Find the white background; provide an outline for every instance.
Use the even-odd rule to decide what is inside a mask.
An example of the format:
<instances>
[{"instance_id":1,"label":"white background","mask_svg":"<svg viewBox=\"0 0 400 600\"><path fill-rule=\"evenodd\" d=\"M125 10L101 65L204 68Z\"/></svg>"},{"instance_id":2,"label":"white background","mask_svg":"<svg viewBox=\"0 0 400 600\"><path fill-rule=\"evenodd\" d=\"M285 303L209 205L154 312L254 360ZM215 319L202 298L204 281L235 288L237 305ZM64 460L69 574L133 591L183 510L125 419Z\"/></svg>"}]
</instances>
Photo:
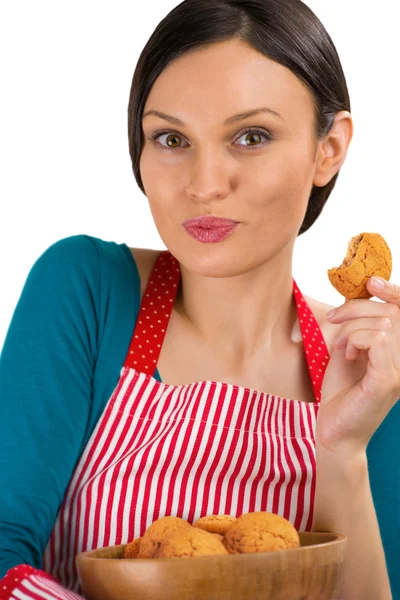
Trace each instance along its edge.
<instances>
[{"instance_id":1,"label":"white background","mask_svg":"<svg viewBox=\"0 0 400 600\"><path fill-rule=\"evenodd\" d=\"M135 247L164 248L153 222L146 198L138 188L132 172L127 140L127 108L132 75L141 50L160 20L179 3L175 0L130 1L48 0L3 0L0 4L0 55L1 59L0 130L0 286L0 348L29 270L44 250L57 240L76 234L87 234ZM330 285L326 270L341 263L350 237L364 231L379 232L385 237L393 252L392 281L400 283L400 240L398 235L399 169L400 123L398 117L398 21L395 17L396 1L381 0L378 11L374 2L307 0L307 4L321 20L334 41L342 63L350 94L355 131L348 155L325 209L311 230L298 238L295 246L293 274L303 293L324 302L336 305L343 304L343 297Z\"/></svg>"}]
</instances>

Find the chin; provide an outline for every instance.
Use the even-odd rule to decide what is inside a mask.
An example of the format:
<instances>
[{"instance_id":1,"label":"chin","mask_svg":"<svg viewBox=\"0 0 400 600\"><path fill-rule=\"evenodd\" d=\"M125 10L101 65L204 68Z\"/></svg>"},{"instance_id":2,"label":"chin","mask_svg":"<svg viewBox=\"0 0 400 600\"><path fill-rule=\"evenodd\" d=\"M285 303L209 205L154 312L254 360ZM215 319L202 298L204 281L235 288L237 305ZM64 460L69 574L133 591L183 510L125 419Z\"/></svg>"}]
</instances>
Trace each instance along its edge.
<instances>
[{"instance_id":1,"label":"chin","mask_svg":"<svg viewBox=\"0 0 400 600\"><path fill-rule=\"evenodd\" d=\"M213 243L203 243L193 240L193 243L179 243L176 236L172 243L164 242L168 249L184 268L192 273L202 277L219 278L230 278L242 275L262 265L269 261L271 257L267 252L263 256L252 247L246 250L243 243L236 242L227 238L221 242Z\"/></svg>"}]
</instances>

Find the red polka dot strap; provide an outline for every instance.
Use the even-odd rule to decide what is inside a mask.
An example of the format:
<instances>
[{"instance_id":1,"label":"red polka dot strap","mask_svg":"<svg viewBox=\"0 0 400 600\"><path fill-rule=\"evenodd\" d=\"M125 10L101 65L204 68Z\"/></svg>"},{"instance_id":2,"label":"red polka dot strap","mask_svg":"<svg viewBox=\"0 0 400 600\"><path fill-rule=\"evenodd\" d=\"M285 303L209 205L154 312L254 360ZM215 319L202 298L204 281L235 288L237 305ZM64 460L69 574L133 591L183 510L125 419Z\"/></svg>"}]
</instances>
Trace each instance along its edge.
<instances>
[{"instance_id":1,"label":"red polka dot strap","mask_svg":"<svg viewBox=\"0 0 400 600\"><path fill-rule=\"evenodd\" d=\"M328 349L326 345L320 328L310 308L304 298L294 279L293 280L293 288L298 314L301 333L303 338L304 348L315 395L317 404L321 399L321 391L323 378L330 358Z\"/></svg>"},{"instance_id":2,"label":"red polka dot strap","mask_svg":"<svg viewBox=\"0 0 400 600\"><path fill-rule=\"evenodd\" d=\"M158 258L154 266L147 285L142 301L135 329L125 361L124 365L150 375L154 374L177 292L181 274L179 263L169 251L163 251Z\"/></svg>"}]
</instances>

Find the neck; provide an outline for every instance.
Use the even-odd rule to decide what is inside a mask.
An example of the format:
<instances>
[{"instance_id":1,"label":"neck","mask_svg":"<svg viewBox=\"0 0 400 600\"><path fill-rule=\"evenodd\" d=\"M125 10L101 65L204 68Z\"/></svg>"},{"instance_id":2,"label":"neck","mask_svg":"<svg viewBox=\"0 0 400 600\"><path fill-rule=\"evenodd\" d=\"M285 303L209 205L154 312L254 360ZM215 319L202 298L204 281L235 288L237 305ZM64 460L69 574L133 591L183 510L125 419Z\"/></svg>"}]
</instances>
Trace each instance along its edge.
<instances>
[{"instance_id":1,"label":"neck","mask_svg":"<svg viewBox=\"0 0 400 600\"><path fill-rule=\"evenodd\" d=\"M186 328L204 344L209 347L228 364L240 368L250 362L261 353L263 357L272 356L294 342L293 334L297 321L297 309L293 296L292 257L292 248L288 247L279 255L267 262L253 269L232 277L205 277L189 271L181 264L181 280L174 306L174 310L179 316Z\"/></svg>"}]
</instances>

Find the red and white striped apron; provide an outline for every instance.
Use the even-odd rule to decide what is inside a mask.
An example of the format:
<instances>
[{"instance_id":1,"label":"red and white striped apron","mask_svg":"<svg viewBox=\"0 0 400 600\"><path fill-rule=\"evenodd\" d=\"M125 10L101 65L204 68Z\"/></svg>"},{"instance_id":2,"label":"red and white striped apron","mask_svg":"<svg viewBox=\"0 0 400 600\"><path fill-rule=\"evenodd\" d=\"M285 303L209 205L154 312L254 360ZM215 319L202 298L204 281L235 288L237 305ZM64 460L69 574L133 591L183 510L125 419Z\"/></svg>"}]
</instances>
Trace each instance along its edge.
<instances>
[{"instance_id":1,"label":"red and white striped apron","mask_svg":"<svg viewBox=\"0 0 400 600\"><path fill-rule=\"evenodd\" d=\"M299 531L311 530L315 485L315 428L322 382L329 356L320 328L293 279L293 286L307 361L316 399L314 403L282 398L231 384L207 381L178 386L161 383L153 377L176 295L180 277L179 262L167 251L163 251L154 265L143 299L135 328L119 381L92 434L74 472L43 557L43 568L69 589L80 592L75 565L75 554L94 548L126 543L141 535L154 520L167 515L178 516L192 523L203 515L228 514L235 516L254 511L269 511L286 517Z\"/></svg>"}]
</instances>

